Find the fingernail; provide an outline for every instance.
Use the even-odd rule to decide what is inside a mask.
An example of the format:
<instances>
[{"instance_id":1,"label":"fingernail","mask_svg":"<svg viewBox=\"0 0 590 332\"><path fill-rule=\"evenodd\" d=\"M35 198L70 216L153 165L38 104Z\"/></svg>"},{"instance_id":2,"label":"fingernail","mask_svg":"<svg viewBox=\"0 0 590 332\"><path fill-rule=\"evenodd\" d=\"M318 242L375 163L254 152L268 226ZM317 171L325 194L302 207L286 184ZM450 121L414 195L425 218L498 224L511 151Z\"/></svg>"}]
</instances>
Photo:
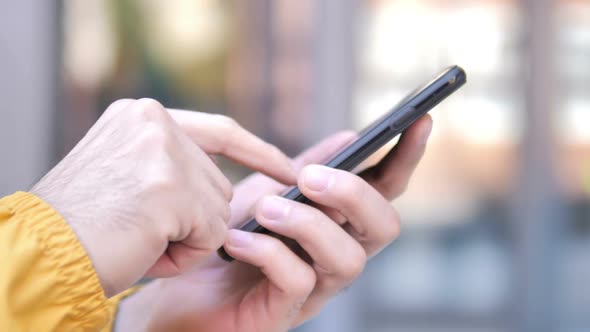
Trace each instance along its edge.
<instances>
[{"instance_id":1,"label":"fingernail","mask_svg":"<svg viewBox=\"0 0 590 332\"><path fill-rule=\"evenodd\" d=\"M270 220L274 220L278 221L284 219L288 215L290 206L284 199L276 197L265 197L262 203L261 210L263 217Z\"/></svg>"},{"instance_id":2,"label":"fingernail","mask_svg":"<svg viewBox=\"0 0 590 332\"><path fill-rule=\"evenodd\" d=\"M246 247L251 243L253 239L253 235L251 233L238 230L234 229L228 231L228 242L230 246L237 247Z\"/></svg>"},{"instance_id":3,"label":"fingernail","mask_svg":"<svg viewBox=\"0 0 590 332\"><path fill-rule=\"evenodd\" d=\"M334 176L331 172L321 167L317 166L314 166L306 168L304 176L304 182L305 186L311 190L320 192L326 190L330 185L333 180Z\"/></svg>"}]
</instances>

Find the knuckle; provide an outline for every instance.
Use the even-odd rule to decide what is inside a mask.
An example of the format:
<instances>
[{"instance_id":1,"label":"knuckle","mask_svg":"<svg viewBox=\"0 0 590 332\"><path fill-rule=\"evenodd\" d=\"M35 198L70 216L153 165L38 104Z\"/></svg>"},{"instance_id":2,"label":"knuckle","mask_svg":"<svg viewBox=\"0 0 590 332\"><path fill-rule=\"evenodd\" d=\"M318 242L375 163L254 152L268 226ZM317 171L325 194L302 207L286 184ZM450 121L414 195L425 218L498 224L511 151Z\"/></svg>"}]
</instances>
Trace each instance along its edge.
<instances>
[{"instance_id":1,"label":"knuckle","mask_svg":"<svg viewBox=\"0 0 590 332\"><path fill-rule=\"evenodd\" d=\"M219 145L217 153L224 155L230 152L232 146L236 140L239 136L238 133L241 129L241 127L233 118L220 114L216 115L217 121L221 135L219 135L219 139L220 145Z\"/></svg>"},{"instance_id":2,"label":"knuckle","mask_svg":"<svg viewBox=\"0 0 590 332\"><path fill-rule=\"evenodd\" d=\"M240 127L238 123L232 118L228 116L221 114L216 114L215 116L218 123L222 128L223 129L230 131L232 131Z\"/></svg>"},{"instance_id":3,"label":"knuckle","mask_svg":"<svg viewBox=\"0 0 590 332\"><path fill-rule=\"evenodd\" d=\"M357 209L359 206L364 205L366 195L367 195L367 185L362 179L355 175L351 174L346 174L347 178L339 181L342 185L342 189L337 191L336 195L339 195L339 198L342 203L343 207L346 207L346 209Z\"/></svg>"},{"instance_id":4,"label":"knuckle","mask_svg":"<svg viewBox=\"0 0 590 332\"><path fill-rule=\"evenodd\" d=\"M365 267L367 260L367 255L364 249L359 245L350 253L348 260L347 258L345 265L342 268L341 274L347 281L355 279L357 276L361 274Z\"/></svg>"},{"instance_id":5,"label":"knuckle","mask_svg":"<svg viewBox=\"0 0 590 332\"><path fill-rule=\"evenodd\" d=\"M164 126L159 123L155 122L151 122L146 124L141 128L140 141L141 144L145 145L145 147L150 149L154 149L158 147L164 147L168 145L170 137L168 132Z\"/></svg>"},{"instance_id":6,"label":"knuckle","mask_svg":"<svg viewBox=\"0 0 590 332\"><path fill-rule=\"evenodd\" d=\"M281 259L279 254L284 252L284 244L279 240L275 238L266 239L265 237L264 241L261 241L260 253L266 258L264 264L268 266L272 266L281 264L277 260Z\"/></svg>"},{"instance_id":7,"label":"knuckle","mask_svg":"<svg viewBox=\"0 0 590 332\"><path fill-rule=\"evenodd\" d=\"M159 121L164 119L166 115L166 111L162 104L155 100L150 98L143 98L136 101L138 105L134 108L135 110L135 115L139 117L141 120L148 121Z\"/></svg>"},{"instance_id":8,"label":"knuckle","mask_svg":"<svg viewBox=\"0 0 590 332\"><path fill-rule=\"evenodd\" d=\"M221 190L227 202L231 201L233 197L233 189L232 184L229 179L228 179L224 176L221 177L220 184Z\"/></svg>"},{"instance_id":9,"label":"knuckle","mask_svg":"<svg viewBox=\"0 0 590 332\"><path fill-rule=\"evenodd\" d=\"M283 152L276 146L272 144L268 143L266 143L267 149L270 156L273 156L277 158L283 158L283 157L287 158Z\"/></svg>"},{"instance_id":10,"label":"knuckle","mask_svg":"<svg viewBox=\"0 0 590 332\"><path fill-rule=\"evenodd\" d=\"M193 224L191 227L191 231L192 240L201 248L207 250L214 250L223 245L228 230L227 226L221 217L211 217L207 218L195 218Z\"/></svg>"},{"instance_id":11,"label":"knuckle","mask_svg":"<svg viewBox=\"0 0 590 332\"><path fill-rule=\"evenodd\" d=\"M176 167L172 161L161 156L160 150L163 150L163 139L152 136L141 139L139 150L138 152L144 155L145 161L138 176L138 180L148 186L147 192L178 195L180 194L184 195L184 186L181 180L181 176L176 169Z\"/></svg>"},{"instance_id":12,"label":"knuckle","mask_svg":"<svg viewBox=\"0 0 590 332\"><path fill-rule=\"evenodd\" d=\"M221 218L223 222L224 225L227 225L231 217L231 208L229 204L226 203L228 202L222 202L224 203L221 209Z\"/></svg>"},{"instance_id":13,"label":"knuckle","mask_svg":"<svg viewBox=\"0 0 590 332\"><path fill-rule=\"evenodd\" d=\"M300 298L306 298L313 290L315 286L317 281L317 277L315 272L310 266L306 264L302 264L301 268L296 270L291 275L292 277L289 288L293 296Z\"/></svg>"},{"instance_id":14,"label":"knuckle","mask_svg":"<svg viewBox=\"0 0 590 332\"><path fill-rule=\"evenodd\" d=\"M147 181L148 185L150 191L159 193L164 194L172 194L176 192L178 187L177 182L173 176L171 176L169 172L165 171L161 171L151 175Z\"/></svg>"},{"instance_id":15,"label":"knuckle","mask_svg":"<svg viewBox=\"0 0 590 332\"><path fill-rule=\"evenodd\" d=\"M273 238L271 240L266 243L265 248L264 248L267 253L274 253L281 252L283 248L282 248L284 245L280 240Z\"/></svg>"},{"instance_id":16,"label":"knuckle","mask_svg":"<svg viewBox=\"0 0 590 332\"><path fill-rule=\"evenodd\" d=\"M321 226L322 220L326 218L326 215L319 211L306 205L300 204L293 204L288 218L284 221L290 226L290 232L295 240L301 243L305 243L310 244L313 240L317 241L314 234Z\"/></svg>"},{"instance_id":17,"label":"knuckle","mask_svg":"<svg viewBox=\"0 0 590 332\"><path fill-rule=\"evenodd\" d=\"M395 209L391 208L391 213L382 227L378 233L376 233L380 235L380 242L385 243L392 241L398 237L401 231L401 225L399 213Z\"/></svg>"},{"instance_id":18,"label":"knuckle","mask_svg":"<svg viewBox=\"0 0 590 332\"><path fill-rule=\"evenodd\" d=\"M384 216L376 216L379 220L376 225L359 225L360 229L356 229L355 231L358 237L361 242L372 243L381 247L391 242L397 238L401 231L401 225L399 216L396 210L392 206L389 210L381 214Z\"/></svg>"},{"instance_id":19,"label":"knuckle","mask_svg":"<svg viewBox=\"0 0 590 332\"><path fill-rule=\"evenodd\" d=\"M123 107L130 103L134 101L134 99L120 99L111 103L107 108L104 113L104 115L109 116L113 116L120 112Z\"/></svg>"},{"instance_id":20,"label":"knuckle","mask_svg":"<svg viewBox=\"0 0 590 332\"><path fill-rule=\"evenodd\" d=\"M225 219L219 218L219 219L216 223L215 227L212 228L216 230L212 237L211 235L212 241L212 249L216 249L223 245L225 241L226 236L228 229Z\"/></svg>"}]
</instances>

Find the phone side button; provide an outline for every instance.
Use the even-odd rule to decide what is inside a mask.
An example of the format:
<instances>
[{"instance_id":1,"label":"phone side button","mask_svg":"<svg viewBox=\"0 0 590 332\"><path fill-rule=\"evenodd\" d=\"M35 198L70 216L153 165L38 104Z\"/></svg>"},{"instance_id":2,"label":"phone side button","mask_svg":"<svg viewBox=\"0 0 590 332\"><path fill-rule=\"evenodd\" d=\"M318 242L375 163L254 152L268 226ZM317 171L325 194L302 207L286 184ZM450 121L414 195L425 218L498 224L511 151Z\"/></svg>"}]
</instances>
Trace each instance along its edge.
<instances>
[{"instance_id":1,"label":"phone side button","mask_svg":"<svg viewBox=\"0 0 590 332\"><path fill-rule=\"evenodd\" d=\"M391 130L402 130L406 128L409 123L412 119L415 113L415 108L411 106L407 106L400 111L401 114L399 116L395 116L391 117L390 121L389 126Z\"/></svg>"}]
</instances>

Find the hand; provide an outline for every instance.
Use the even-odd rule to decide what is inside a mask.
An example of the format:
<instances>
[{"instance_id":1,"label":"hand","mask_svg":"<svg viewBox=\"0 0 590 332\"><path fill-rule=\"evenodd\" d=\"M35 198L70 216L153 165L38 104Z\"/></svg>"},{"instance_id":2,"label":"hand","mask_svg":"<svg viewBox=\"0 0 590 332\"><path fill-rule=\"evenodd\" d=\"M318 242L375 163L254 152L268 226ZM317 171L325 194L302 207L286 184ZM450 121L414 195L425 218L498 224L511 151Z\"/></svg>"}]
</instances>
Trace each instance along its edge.
<instances>
[{"instance_id":1,"label":"hand","mask_svg":"<svg viewBox=\"0 0 590 332\"><path fill-rule=\"evenodd\" d=\"M255 175L245 180L235 190L236 199L232 202L232 226L247 217L253 203L258 200L255 210L256 219L264 226L282 236L295 240L305 252L294 253L286 244L268 235L244 233L238 230L230 230L224 248L237 260L232 263L222 262L215 254L205 263L180 276L171 279L154 281L123 302L119 310L116 326L119 330L186 331L284 331L309 319L319 312L326 302L353 281L362 272L367 258L375 254L395 239L399 232L399 218L389 201L404 191L415 167L423 154L432 124L430 117L425 116L405 132L400 142L379 165L363 172L360 177L350 173L315 165L306 166L299 176L298 185L306 196L316 203L313 207L271 196L260 198L268 194L281 192L283 186L261 175ZM325 155L335 151L353 138L355 134L343 133L327 140L301 155L296 161L300 166L321 160Z\"/></svg>"},{"instance_id":2,"label":"hand","mask_svg":"<svg viewBox=\"0 0 590 332\"><path fill-rule=\"evenodd\" d=\"M33 188L32 192L54 207L73 229L92 261L106 295L113 295L127 288L145 275L160 277L177 275L209 255L223 243L227 229L226 224L230 216L231 185L207 154L222 154L240 163L284 181L292 181L295 176L288 159L276 148L262 141L240 127L232 120L223 116L166 109L153 99L121 100L112 104L73 150Z\"/></svg>"}]
</instances>

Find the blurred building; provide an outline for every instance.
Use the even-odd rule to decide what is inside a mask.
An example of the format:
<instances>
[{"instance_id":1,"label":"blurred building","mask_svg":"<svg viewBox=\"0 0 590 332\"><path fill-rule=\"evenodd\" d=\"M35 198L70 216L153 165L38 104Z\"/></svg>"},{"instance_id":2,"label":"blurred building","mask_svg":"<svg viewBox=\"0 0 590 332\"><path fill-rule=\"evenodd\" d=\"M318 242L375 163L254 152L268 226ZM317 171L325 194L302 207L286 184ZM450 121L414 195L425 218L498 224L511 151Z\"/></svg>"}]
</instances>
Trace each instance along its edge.
<instances>
[{"instance_id":1,"label":"blurred building","mask_svg":"<svg viewBox=\"0 0 590 332\"><path fill-rule=\"evenodd\" d=\"M293 154L332 132L347 128L361 129L421 83L451 63L465 67L469 82L462 90L432 112L436 124L428 150L406 194L394 203L405 220L401 238L371 261L361 279L315 319L296 330L309 331L590 331L590 217L590 2L583 0L536 0L434 1L430 0L218 1L66 0L55 6L33 6L31 0L8 5L0 16L9 19L11 10L28 19L3 21L13 27L0 35L12 51L2 56L0 66L16 73L0 78L8 102L2 112L2 154L9 171L22 177L0 178L3 189L27 188L53 161L69 151L110 102L119 97L154 97L168 106L229 114L250 130ZM225 172L236 181L248 171L224 161Z\"/></svg>"}]
</instances>

